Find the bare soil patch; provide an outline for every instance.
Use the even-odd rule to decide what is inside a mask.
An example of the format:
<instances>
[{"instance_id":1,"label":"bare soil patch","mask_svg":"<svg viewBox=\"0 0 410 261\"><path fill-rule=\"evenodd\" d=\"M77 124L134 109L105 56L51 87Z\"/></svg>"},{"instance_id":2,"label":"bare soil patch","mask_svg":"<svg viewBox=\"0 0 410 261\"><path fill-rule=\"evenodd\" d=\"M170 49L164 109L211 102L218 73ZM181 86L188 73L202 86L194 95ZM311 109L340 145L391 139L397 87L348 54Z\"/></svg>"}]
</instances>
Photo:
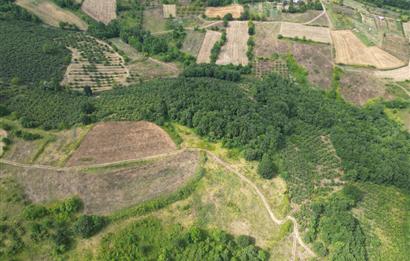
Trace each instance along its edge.
<instances>
[{"instance_id":1,"label":"bare soil patch","mask_svg":"<svg viewBox=\"0 0 410 261\"><path fill-rule=\"evenodd\" d=\"M238 4L235 4L233 5L221 7L207 7L205 11L205 15L210 18L223 18L226 14L231 13L234 19L235 18L240 18L242 12L243 14L244 10L243 6Z\"/></svg>"},{"instance_id":2,"label":"bare soil patch","mask_svg":"<svg viewBox=\"0 0 410 261\"><path fill-rule=\"evenodd\" d=\"M331 43L330 31L328 28L315 26L310 26L294 23L282 22L280 30L280 34L284 36L285 37L293 38L297 37L300 39L307 38L305 39L311 40L316 42L327 43Z\"/></svg>"},{"instance_id":3,"label":"bare soil patch","mask_svg":"<svg viewBox=\"0 0 410 261\"><path fill-rule=\"evenodd\" d=\"M197 63L210 63L210 59L211 51L216 42L220 39L222 34L219 32L208 30L207 31L201 47L199 53L197 57Z\"/></svg>"},{"instance_id":4,"label":"bare soil patch","mask_svg":"<svg viewBox=\"0 0 410 261\"><path fill-rule=\"evenodd\" d=\"M336 52L336 63L343 64L354 65L371 66L375 67L379 69L391 69L406 65L406 64L390 54L375 46L368 47L361 42L350 30L339 30L337 31L332 31L331 33L334 45Z\"/></svg>"},{"instance_id":5,"label":"bare soil patch","mask_svg":"<svg viewBox=\"0 0 410 261\"><path fill-rule=\"evenodd\" d=\"M391 98L386 91L384 82L371 75L371 72L362 71L345 71L342 75L340 81L340 87L341 93L344 99L352 103L360 106L364 105L371 99L378 97L383 97L387 99Z\"/></svg>"},{"instance_id":6,"label":"bare soil patch","mask_svg":"<svg viewBox=\"0 0 410 261\"><path fill-rule=\"evenodd\" d=\"M64 199L74 195L80 197L84 203L84 212L90 214L108 214L114 211L129 207L147 200L171 193L184 185L194 174L197 168L199 160L199 156L198 152L191 152L185 151L178 154L154 161L146 162L142 162L133 166L120 167L109 171L102 170L102 172L95 171L90 174L85 171L58 172L49 170L29 169L22 172L19 168L13 175L22 184L29 199L34 202L47 202Z\"/></svg>"},{"instance_id":7,"label":"bare soil patch","mask_svg":"<svg viewBox=\"0 0 410 261\"><path fill-rule=\"evenodd\" d=\"M410 40L410 22L405 22L407 23L402 23L404 33L406 37Z\"/></svg>"},{"instance_id":8,"label":"bare soil patch","mask_svg":"<svg viewBox=\"0 0 410 261\"><path fill-rule=\"evenodd\" d=\"M87 30L88 26L84 21L74 14L68 10L61 8L55 4L49 1L45 0L17 0L16 4L26 9L30 12L39 17L43 22L52 26L59 27L59 22L64 22L75 25L81 30Z\"/></svg>"},{"instance_id":9,"label":"bare soil patch","mask_svg":"<svg viewBox=\"0 0 410 261\"><path fill-rule=\"evenodd\" d=\"M171 152L175 150L176 146L166 132L156 125L149 122L141 121L139 122L109 122L97 124L93 128L84 139L80 146L73 154L67 162L67 166L89 165L142 158Z\"/></svg>"},{"instance_id":10,"label":"bare soil patch","mask_svg":"<svg viewBox=\"0 0 410 261\"><path fill-rule=\"evenodd\" d=\"M112 20L116 19L116 0L84 0L84 1L81 8L87 14L91 17L96 20L105 23L103 24L107 24Z\"/></svg>"},{"instance_id":11,"label":"bare soil patch","mask_svg":"<svg viewBox=\"0 0 410 261\"><path fill-rule=\"evenodd\" d=\"M227 64L242 65L248 65L248 58L246 54L248 48L247 43L249 38L248 31L248 21L233 21L229 23L229 26L226 31L227 33L227 41L224 46L222 46L218 59L215 63L225 65Z\"/></svg>"},{"instance_id":12,"label":"bare soil patch","mask_svg":"<svg viewBox=\"0 0 410 261\"><path fill-rule=\"evenodd\" d=\"M176 5L174 4L164 4L163 7L163 17L166 18L175 18L177 13Z\"/></svg>"}]
</instances>

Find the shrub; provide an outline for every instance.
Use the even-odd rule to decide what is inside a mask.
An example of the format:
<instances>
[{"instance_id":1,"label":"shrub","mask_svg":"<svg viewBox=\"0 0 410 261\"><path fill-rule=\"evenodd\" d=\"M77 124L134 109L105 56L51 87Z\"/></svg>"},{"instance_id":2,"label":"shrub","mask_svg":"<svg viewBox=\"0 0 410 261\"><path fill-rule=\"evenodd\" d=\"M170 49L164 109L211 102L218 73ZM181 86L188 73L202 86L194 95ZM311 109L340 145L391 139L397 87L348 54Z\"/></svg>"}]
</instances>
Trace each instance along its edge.
<instances>
[{"instance_id":1,"label":"shrub","mask_svg":"<svg viewBox=\"0 0 410 261\"><path fill-rule=\"evenodd\" d=\"M261 161L258 166L258 174L262 177L266 179L271 179L277 172L278 171L276 166L268 154L264 154Z\"/></svg>"},{"instance_id":2,"label":"shrub","mask_svg":"<svg viewBox=\"0 0 410 261\"><path fill-rule=\"evenodd\" d=\"M49 214L48 209L43 206L39 205L31 204L24 209L23 214L25 218L29 220L33 220L41 218Z\"/></svg>"},{"instance_id":3,"label":"shrub","mask_svg":"<svg viewBox=\"0 0 410 261\"><path fill-rule=\"evenodd\" d=\"M84 215L80 217L79 218L74 225L74 231L82 237L84 238L88 238L96 234L97 233L105 226L106 222L105 218L99 216L91 215Z\"/></svg>"}]
</instances>

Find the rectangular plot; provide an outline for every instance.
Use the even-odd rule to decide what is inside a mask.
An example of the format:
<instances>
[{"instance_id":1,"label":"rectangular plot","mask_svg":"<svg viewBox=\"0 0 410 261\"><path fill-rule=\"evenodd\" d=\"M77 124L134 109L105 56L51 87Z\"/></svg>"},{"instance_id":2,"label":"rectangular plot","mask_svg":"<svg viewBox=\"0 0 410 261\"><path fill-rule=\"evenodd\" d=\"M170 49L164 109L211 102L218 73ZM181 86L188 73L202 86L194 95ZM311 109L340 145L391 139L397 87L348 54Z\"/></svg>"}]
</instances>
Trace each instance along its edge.
<instances>
[{"instance_id":1,"label":"rectangular plot","mask_svg":"<svg viewBox=\"0 0 410 261\"><path fill-rule=\"evenodd\" d=\"M229 27L227 29L227 41L223 47L221 48L221 52L218 59L216 63L222 65L230 64L239 65L248 65L248 58L246 54L248 46L247 47L247 42L249 38L248 31L248 26L247 22L238 21L234 21L229 23Z\"/></svg>"},{"instance_id":2,"label":"rectangular plot","mask_svg":"<svg viewBox=\"0 0 410 261\"><path fill-rule=\"evenodd\" d=\"M197 63L210 63L210 59L211 51L216 42L220 39L222 34L219 32L208 30L206 33L205 38L200 49L197 59Z\"/></svg>"}]
</instances>

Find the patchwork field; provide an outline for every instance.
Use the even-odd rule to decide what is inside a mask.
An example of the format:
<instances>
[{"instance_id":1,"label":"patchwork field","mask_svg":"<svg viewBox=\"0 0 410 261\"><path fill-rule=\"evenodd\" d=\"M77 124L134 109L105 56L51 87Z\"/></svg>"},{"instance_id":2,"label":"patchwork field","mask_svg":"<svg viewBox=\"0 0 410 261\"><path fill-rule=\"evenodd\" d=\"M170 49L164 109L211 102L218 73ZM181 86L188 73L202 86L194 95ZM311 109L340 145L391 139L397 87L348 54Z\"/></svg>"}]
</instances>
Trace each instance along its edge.
<instances>
[{"instance_id":1,"label":"patchwork field","mask_svg":"<svg viewBox=\"0 0 410 261\"><path fill-rule=\"evenodd\" d=\"M248 65L248 58L246 54L248 46L247 47L247 42L249 38L248 31L248 22L244 21L234 21L229 23L229 26L226 31L227 33L227 41L222 47L216 64L223 65L229 64L240 65Z\"/></svg>"},{"instance_id":2,"label":"patchwork field","mask_svg":"<svg viewBox=\"0 0 410 261\"><path fill-rule=\"evenodd\" d=\"M113 49L110 45L102 41L86 35L77 34L71 37L68 41L69 48L72 53L72 59L71 63L68 67L63 80L61 84L76 89L81 89L87 86L91 87L95 91L100 91L110 89L117 84L125 84L127 79L129 76L129 70L126 68L124 59L117 53Z\"/></svg>"},{"instance_id":3,"label":"patchwork field","mask_svg":"<svg viewBox=\"0 0 410 261\"><path fill-rule=\"evenodd\" d=\"M235 4L233 5L221 7L207 7L205 11L205 15L210 18L223 18L226 14L231 13L234 19L235 18L239 18L244 10L243 6L238 4Z\"/></svg>"},{"instance_id":4,"label":"patchwork field","mask_svg":"<svg viewBox=\"0 0 410 261\"><path fill-rule=\"evenodd\" d=\"M89 165L136 159L172 152L177 148L166 132L156 125L152 123L142 121L140 122L108 122L95 125L93 129L86 136L77 150L72 155L68 161L67 166Z\"/></svg>"},{"instance_id":5,"label":"patchwork field","mask_svg":"<svg viewBox=\"0 0 410 261\"><path fill-rule=\"evenodd\" d=\"M127 165L121 164L108 167L77 170L60 171L40 169L35 168L23 170L12 167L0 171L0 175L13 175L22 186L28 199L36 203L41 202L49 202L55 200L60 200L75 195L81 198L84 203L84 212L90 214L108 214L120 209L132 206L141 202L171 193L185 184L196 172L199 161L199 154L195 152L183 151L176 154L153 161L138 161Z\"/></svg>"},{"instance_id":6,"label":"patchwork field","mask_svg":"<svg viewBox=\"0 0 410 261\"><path fill-rule=\"evenodd\" d=\"M332 31L331 33L334 45L336 52L336 63L343 64L351 65L372 66L379 69L391 69L406 65L406 64L395 57L376 46L368 47L361 42L350 30L339 30L337 31Z\"/></svg>"},{"instance_id":7,"label":"patchwork field","mask_svg":"<svg viewBox=\"0 0 410 261\"><path fill-rule=\"evenodd\" d=\"M164 4L163 7L163 17L166 18L175 18L177 13L176 5L172 4Z\"/></svg>"},{"instance_id":8,"label":"patchwork field","mask_svg":"<svg viewBox=\"0 0 410 261\"><path fill-rule=\"evenodd\" d=\"M59 23L62 22L73 24L81 30L87 30L88 27L86 23L77 16L71 12L65 9L61 8L52 2L47 0L17 0L16 4L24 8L35 15L39 17L43 22L52 26L59 27Z\"/></svg>"},{"instance_id":9,"label":"patchwork field","mask_svg":"<svg viewBox=\"0 0 410 261\"><path fill-rule=\"evenodd\" d=\"M183 44L182 51L190 54L194 56L195 57L197 57L200 51L202 44L204 41L205 37L205 33L204 33L197 31L188 31L185 39Z\"/></svg>"},{"instance_id":10,"label":"patchwork field","mask_svg":"<svg viewBox=\"0 0 410 261\"><path fill-rule=\"evenodd\" d=\"M116 19L116 0L84 0L83 4L82 5L82 10L91 17L97 21L107 24L111 21L115 19Z\"/></svg>"},{"instance_id":11,"label":"patchwork field","mask_svg":"<svg viewBox=\"0 0 410 261\"><path fill-rule=\"evenodd\" d=\"M219 32L213 31L211 30L207 30L206 33L205 37L203 41L197 57L197 63L210 63L210 59L211 51L216 42L220 39L222 34Z\"/></svg>"},{"instance_id":12,"label":"patchwork field","mask_svg":"<svg viewBox=\"0 0 410 261\"><path fill-rule=\"evenodd\" d=\"M285 37L291 38L295 38L297 37L300 39L307 38L305 39L311 40L316 42L327 43L331 43L330 30L327 28L315 26L308 26L300 24L294 23L282 22L284 23L281 23L280 31L279 33Z\"/></svg>"}]
</instances>

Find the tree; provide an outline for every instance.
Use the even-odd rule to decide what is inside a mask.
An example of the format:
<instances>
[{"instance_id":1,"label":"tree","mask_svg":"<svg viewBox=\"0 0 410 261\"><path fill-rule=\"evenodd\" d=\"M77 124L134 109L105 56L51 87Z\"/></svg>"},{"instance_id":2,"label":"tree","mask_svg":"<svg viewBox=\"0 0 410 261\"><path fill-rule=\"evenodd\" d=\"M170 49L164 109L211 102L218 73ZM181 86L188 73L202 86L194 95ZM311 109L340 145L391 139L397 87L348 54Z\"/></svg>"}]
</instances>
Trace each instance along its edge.
<instances>
[{"instance_id":1,"label":"tree","mask_svg":"<svg viewBox=\"0 0 410 261\"><path fill-rule=\"evenodd\" d=\"M84 92L85 95L90 97L90 96L94 95L93 94L92 90L90 86L86 86L83 88Z\"/></svg>"},{"instance_id":2,"label":"tree","mask_svg":"<svg viewBox=\"0 0 410 261\"><path fill-rule=\"evenodd\" d=\"M278 171L276 166L268 154L264 154L261 161L258 166L258 174L262 177L266 179L271 179L277 172Z\"/></svg>"},{"instance_id":3,"label":"tree","mask_svg":"<svg viewBox=\"0 0 410 261\"><path fill-rule=\"evenodd\" d=\"M82 215L77 221L74 225L74 229L77 234L84 238L88 238L94 235L100 231L104 226L106 223L105 219L103 217L92 215Z\"/></svg>"}]
</instances>

